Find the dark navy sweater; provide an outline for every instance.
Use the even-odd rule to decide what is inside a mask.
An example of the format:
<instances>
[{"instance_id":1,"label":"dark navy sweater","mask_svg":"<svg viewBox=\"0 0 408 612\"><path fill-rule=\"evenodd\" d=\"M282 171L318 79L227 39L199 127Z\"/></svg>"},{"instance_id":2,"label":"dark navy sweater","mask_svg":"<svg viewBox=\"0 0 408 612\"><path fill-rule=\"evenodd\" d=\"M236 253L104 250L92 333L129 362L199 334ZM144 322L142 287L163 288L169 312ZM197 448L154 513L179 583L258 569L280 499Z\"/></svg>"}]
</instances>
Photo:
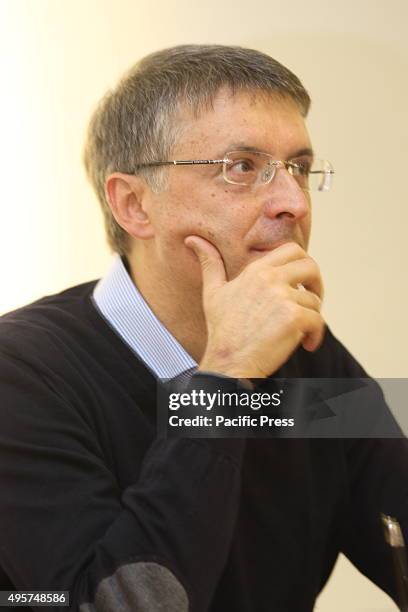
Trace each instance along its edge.
<instances>
[{"instance_id":1,"label":"dark navy sweater","mask_svg":"<svg viewBox=\"0 0 408 612\"><path fill-rule=\"evenodd\" d=\"M85 612L187 612L307 612L313 609L315 599L324 585L341 550L368 577L395 598L396 594L389 551L383 540L379 512L396 515L408 537L408 451L406 439L160 439L156 437L156 380L96 311L91 300L94 281L41 300L0 318L0 589L70 590L70 609ZM357 377L367 375L328 329L322 346L313 354L299 348L279 373L291 377Z\"/></svg>"}]
</instances>

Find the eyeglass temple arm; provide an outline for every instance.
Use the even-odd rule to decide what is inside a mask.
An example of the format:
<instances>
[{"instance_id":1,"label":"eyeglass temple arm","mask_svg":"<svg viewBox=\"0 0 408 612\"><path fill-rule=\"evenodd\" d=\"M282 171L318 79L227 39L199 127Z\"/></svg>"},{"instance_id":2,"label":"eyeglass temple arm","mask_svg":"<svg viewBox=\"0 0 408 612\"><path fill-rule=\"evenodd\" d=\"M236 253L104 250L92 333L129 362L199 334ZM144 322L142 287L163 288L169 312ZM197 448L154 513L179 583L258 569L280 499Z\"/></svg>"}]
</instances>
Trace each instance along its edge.
<instances>
[{"instance_id":1,"label":"eyeglass temple arm","mask_svg":"<svg viewBox=\"0 0 408 612\"><path fill-rule=\"evenodd\" d=\"M272 165L276 167L280 165L280 164L284 164L286 166L290 166L295 168L299 168L301 166L300 165L294 162L288 161L281 161L277 160L269 163ZM311 174L322 174L327 175L334 174L334 170L330 169L325 169L327 170L309 170L308 173Z\"/></svg>"},{"instance_id":2,"label":"eyeglass temple arm","mask_svg":"<svg viewBox=\"0 0 408 612\"><path fill-rule=\"evenodd\" d=\"M212 164L220 164L226 162L230 160L225 159L217 160L182 160L162 161L150 162L137 165L137 168L149 167L151 166L174 165L189 165Z\"/></svg>"}]
</instances>

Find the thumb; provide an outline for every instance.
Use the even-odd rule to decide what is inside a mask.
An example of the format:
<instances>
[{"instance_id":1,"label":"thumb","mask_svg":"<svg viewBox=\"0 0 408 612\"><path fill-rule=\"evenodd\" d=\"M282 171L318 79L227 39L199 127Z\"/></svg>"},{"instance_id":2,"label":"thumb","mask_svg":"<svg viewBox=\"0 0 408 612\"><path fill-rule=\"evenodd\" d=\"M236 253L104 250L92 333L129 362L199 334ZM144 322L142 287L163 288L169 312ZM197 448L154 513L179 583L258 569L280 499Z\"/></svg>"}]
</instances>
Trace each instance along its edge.
<instances>
[{"instance_id":1,"label":"thumb","mask_svg":"<svg viewBox=\"0 0 408 612\"><path fill-rule=\"evenodd\" d=\"M213 244L201 237L193 235L186 237L184 244L194 252L198 259L201 266L203 283L203 291L214 290L224 285L227 280L226 273L223 260L219 252Z\"/></svg>"}]
</instances>

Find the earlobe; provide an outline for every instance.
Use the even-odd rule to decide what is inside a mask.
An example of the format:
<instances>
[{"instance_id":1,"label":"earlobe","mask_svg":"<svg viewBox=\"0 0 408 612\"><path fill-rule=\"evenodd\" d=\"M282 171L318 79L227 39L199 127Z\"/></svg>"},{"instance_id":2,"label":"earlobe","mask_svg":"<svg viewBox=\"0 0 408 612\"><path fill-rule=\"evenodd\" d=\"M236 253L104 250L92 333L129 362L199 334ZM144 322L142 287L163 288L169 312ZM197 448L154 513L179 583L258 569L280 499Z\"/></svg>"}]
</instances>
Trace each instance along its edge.
<instances>
[{"instance_id":1,"label":"earlobe","mask_svg":"<svg viewBox=\"0 0 408 612\"><path fill-rule=\"evenodd\" d=\"M134 238L145 239L151 238L154 234L153 227L145 208L147 200L147 187L142 178L132 175L117 172L110 175L107 179L105 185L106 198L110 205L113 216L119 225L129 234Z\"/></svg>"}]
</instances>

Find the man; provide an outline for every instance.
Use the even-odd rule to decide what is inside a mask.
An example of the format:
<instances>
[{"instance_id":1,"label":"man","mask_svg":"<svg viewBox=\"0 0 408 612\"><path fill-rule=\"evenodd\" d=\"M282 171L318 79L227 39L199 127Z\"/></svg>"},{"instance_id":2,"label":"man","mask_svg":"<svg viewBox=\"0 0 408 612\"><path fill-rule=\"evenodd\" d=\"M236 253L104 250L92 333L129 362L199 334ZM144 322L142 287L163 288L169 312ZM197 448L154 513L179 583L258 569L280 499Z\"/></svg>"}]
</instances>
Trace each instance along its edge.
<instances>
[{"instance_id":1,"label":"man","mask_svg":"<svg viewBox=\"0 0 408 612\"><path fill-rule=\"evenodd\" d=\"M319 267L307 254L311 220L310 188L327 189L332 172L329 162L316 162L304 121L311 100L298 79L290 71L263 53L235 47L182 46L152 54L132 69L98 107L89 126L84 161L103 208L110 244L118 256L105 279L75 287L4 316L1 325L2 426L0 436L0 561L4 574L4 589L70 590L70 608L83 611L216 612L310 611L341 550L363 572L396 599L394 579L379 519L380 512L396 516L405 530L408 524L406 486L408 455L406 440L167 438L156 437L156 392L160 379L182 379L189 389L248 390L269 377L341 378L366 376L364 371L325 326L320 310L323 291Z\"/></svg>"}]
</instances>

